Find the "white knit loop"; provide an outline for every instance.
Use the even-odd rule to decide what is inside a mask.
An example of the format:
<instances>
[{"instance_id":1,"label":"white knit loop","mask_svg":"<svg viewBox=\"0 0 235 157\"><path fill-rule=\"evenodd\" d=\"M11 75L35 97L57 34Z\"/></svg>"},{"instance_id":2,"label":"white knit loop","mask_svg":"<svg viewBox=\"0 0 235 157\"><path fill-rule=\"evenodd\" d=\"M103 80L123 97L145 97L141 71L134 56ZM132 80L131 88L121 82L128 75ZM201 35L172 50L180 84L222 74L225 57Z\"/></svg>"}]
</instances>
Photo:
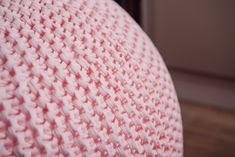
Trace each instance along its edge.
<instances>
[{"instance_id":1,"label":"white knit loop","mask_svg":"<svg viewBox=\"0 0 235 157\"><path fill-rule=\"evenodd\" d=\"M15 1L1 0L0 5L0 142L0 156L47 156L51 157L60 156L155 156L167 157L171 156L180 157L183 153L182 128L180 110L177 98L171 78L160 55L148 37L127 13L114 2L109 0L82 0L78 1L72 0L53 1L41 0L32 1L28 0Z\"/></svg>"}]
</instances>

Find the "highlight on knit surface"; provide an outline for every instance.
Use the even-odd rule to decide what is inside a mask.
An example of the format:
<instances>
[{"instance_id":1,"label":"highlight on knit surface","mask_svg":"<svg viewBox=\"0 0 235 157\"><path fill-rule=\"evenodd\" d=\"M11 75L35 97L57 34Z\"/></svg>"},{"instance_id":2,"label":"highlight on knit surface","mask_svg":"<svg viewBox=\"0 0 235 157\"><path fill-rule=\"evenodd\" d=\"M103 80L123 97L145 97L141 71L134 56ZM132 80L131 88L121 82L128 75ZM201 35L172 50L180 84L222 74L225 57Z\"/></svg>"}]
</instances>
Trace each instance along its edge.
<instances>
[{"instance_id":1,"label":"highlight on knit surface","mask_svg":"<svg viewBox=\"0 0 235 157\"><path fill-rule=\"evenodd\" d=\"M37 156L60 157L69 156L73 157L82 156L92 157L97 156L129 157L134 156L177 157L182 156L183 147L181 115L179 106L172 80L160 55L148 37L127 13L114 2L110 0L8 0L0 0L0 156L4 157L17 156Z\"/></svg>"}]
</instances>

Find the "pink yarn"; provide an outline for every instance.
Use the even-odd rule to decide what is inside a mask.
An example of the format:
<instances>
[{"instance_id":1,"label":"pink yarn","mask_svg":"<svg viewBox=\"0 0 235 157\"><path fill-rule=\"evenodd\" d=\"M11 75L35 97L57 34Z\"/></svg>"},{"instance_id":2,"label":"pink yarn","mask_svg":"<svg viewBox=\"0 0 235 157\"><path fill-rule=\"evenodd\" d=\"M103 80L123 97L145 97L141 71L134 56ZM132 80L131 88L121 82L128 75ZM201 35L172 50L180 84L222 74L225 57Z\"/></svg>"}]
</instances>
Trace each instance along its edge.
<instances>
[{"instance_id":1,"label":"pink yarn","mask_svg":"<svg viewBox=\"0 0 235 157\"><path fill-rule=\"evenodd\" d=\"M62 0L58 1L52 0L15 0L0 0L0 115L0 156L47 156L51 157L58 156L86 156L90 157L97 156L140 156L173 157L182 156L182 126L179 106L171 78L160 55L150 40L137 24L131 19L129 15L114 2L109 0Z\"/></svg>"}]
</instances>

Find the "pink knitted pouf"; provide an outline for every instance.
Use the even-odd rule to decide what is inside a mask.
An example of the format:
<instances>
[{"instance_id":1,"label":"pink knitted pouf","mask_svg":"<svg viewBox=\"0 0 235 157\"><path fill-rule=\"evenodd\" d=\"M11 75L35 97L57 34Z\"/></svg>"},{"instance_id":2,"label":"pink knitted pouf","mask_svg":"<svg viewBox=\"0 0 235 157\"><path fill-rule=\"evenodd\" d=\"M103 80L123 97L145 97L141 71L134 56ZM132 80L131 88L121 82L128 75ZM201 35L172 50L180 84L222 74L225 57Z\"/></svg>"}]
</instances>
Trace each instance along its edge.
<instances>
[{"instance_id":1,"label":"pink knitted pouf","mask_svg":"<svg viewBox=\"0 0 235 157\"><path fill-rule=\"evenodd\" d=\"M128 157L133 156L178 157L183 155L183 148L182 129L180 109L171 78L160 55L150 40L137 24L131 19L129 15L114 2L109 0L0 0L0 156L4 157L17 156L46 156L51 157L62 156L69 156L73 157L82 156L92 157L97 156L124 156Z\"/></svg>"}]
</instances>

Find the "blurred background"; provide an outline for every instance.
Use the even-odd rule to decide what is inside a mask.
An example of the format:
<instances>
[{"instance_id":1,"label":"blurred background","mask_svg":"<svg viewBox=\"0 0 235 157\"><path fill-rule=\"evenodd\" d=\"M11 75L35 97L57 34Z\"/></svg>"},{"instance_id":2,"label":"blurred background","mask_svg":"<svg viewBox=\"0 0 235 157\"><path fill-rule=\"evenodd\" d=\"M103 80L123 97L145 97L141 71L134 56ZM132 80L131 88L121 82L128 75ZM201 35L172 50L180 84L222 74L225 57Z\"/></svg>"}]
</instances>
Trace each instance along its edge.
<instances>
[{"instance_id":1,"label":"blurred background","mask_svg":"<svg viewBox=\"0 0 235 157\"><path fill-rule=\"evenodd\" d=\"M189 157L235 157L235 0L179 0L175 1L169 0L116 0L140 25L152 40L164 59L173 79L180 102L182 113L184 132L184 156Z\"/></svg>"}]
</instances>

